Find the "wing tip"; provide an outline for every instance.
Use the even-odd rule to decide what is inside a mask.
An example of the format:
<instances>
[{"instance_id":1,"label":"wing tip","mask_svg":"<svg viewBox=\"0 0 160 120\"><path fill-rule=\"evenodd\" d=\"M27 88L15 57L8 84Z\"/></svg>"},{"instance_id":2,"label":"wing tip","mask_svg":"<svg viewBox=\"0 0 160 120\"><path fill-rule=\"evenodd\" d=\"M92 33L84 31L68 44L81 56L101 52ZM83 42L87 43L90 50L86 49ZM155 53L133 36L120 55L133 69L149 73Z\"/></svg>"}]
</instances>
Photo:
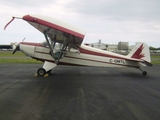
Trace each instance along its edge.
<instances>
[{"instance_id":1,"label":"wing tip","mask_svg":"<svg viewBox=\"0 0 160 120\"><path fill-rule=\"evenodd\" d=\"M7 26L16 18L19 19L23 19L20 17L15 17L13 16L11 20L4 26L4 30L6 30Z\"/></svg>"}]
</instances>

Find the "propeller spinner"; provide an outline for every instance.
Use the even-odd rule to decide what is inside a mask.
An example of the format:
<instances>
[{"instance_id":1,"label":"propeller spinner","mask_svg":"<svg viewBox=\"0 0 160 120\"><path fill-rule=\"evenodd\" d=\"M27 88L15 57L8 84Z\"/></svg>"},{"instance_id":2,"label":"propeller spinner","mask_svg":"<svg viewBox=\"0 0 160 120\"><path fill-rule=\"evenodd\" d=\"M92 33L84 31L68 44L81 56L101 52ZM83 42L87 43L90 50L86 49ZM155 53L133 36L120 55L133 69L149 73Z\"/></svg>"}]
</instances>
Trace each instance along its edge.
<instances>
[{"instance_id":1,"label":"propeller spinner","mask_svg":"<svg viewBox=\"0 0 160 120\"><path fill-rule=\"evenodd\" d=\"M18 51L20 51L20 47L19 44L20 44L19 42L16 46L16 47L12 53L13 54L14 54ZM25 39L25 38L22 40L22 43Z\"/></svg>"}]
</instances>

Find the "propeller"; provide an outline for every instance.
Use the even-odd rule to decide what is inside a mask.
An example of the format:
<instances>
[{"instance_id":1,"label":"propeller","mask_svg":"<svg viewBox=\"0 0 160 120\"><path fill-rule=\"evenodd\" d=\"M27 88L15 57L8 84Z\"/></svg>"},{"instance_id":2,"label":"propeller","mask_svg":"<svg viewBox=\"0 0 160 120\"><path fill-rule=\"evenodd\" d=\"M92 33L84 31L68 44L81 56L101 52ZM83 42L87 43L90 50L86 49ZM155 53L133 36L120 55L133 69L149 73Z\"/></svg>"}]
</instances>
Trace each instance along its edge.
<instances>
[{"instance_id":1,"label":"propeller","mask_svg":"<svg viewBox=\"0 0 160 120\"><path fill-rule=\"evenodd\" d=\"M19 42L16 46L16 47L12 53L13 54L15 54L15 52L20 50L19 47L20 49L19 44Z\"/></svg>"},{"instance_id":2,"label":"propeller","mask_svg":"<svg viewBox=\"0 0 160 120\"><path fill-rule=\"evenodd\" d=\"M20 43L19 42L16 46L16 47L12 53L13 54L14 54L18 51L20 51L20 45L19 47ZM22 40L22 43L25 39L25 38Z\"/></svg>"}]
</instances>

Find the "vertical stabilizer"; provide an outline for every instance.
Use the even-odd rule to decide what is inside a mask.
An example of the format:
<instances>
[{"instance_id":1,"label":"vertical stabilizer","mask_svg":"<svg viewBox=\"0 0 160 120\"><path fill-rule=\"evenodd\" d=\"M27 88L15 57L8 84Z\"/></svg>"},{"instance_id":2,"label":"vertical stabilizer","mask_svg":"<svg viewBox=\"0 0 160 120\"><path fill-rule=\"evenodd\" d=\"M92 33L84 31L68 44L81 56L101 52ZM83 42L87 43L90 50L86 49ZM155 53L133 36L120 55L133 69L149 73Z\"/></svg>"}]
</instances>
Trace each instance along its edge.
<instances>
[{"instance_id":1,"label":"vertical stabilizer","mask_svg":"<svg viewBox=\"0 0 160 120\"><path fill-rule=\"evenodd\" d=\"M151 61L149 48L147 44L143 43L138 43L133 49L127 56L128 57L138 59L145 60L145 61L150 63Z\"/></svg>"}]
</instances>

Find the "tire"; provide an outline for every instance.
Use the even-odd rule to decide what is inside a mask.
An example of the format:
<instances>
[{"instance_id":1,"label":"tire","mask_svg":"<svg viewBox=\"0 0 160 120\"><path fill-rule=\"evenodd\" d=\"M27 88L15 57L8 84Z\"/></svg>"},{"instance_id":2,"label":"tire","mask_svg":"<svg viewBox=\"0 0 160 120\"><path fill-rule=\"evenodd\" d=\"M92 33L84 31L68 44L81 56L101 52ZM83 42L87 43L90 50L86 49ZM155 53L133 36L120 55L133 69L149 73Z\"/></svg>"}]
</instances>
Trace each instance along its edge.
<instances>
[{"instance_id":1,"label":"tire","mask_svg":"<svg viewBox=\"0 0 160 120\"><path fill-rule=\"evenodd\" d=\"M37 70L37 74L40 76L44 76L46 74L46 70L44 68L40 68Z\"/></svg>"},{"instance_id":2,"label":"tire","mask_svg":"<svg viewBox=\"0 0 160 120\"><path fill-rule=\"evenodd\" d=\"M147 75L147 72L145 71L142 72L143 75Z\"/></svg>"}]
</instances>

